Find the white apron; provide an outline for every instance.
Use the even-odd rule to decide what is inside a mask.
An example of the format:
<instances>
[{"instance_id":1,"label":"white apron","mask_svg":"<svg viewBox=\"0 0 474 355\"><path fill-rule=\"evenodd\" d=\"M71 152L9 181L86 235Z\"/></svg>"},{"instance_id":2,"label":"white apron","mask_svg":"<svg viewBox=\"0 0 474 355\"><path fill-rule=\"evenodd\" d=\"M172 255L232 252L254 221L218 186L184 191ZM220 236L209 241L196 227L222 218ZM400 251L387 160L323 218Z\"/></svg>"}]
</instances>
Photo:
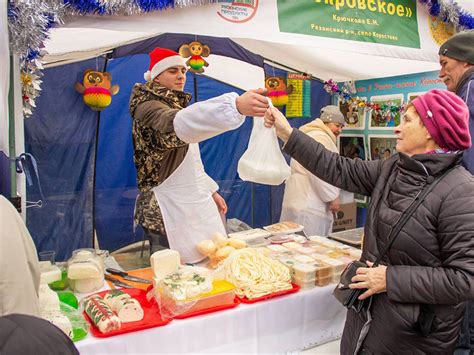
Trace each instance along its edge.
<instances>
[{"instance_id":1,"label":"white apron","mask_svg":"<svg viewBox=\"0 0 474 355\"><path fill-rule=\"evenodd\" d=\"M208 178L204 171L198 144L190 144L188 151L183 161L173 173L162 183L153 189L162 214L170 248L179 252L183 263L195 263L206 258L197 251L196 245L202 240L211 239L212 235L217 232L226 235L225 229L217 207L212 197L212 193L206 181Z\"/></svg>"}]
</instances>

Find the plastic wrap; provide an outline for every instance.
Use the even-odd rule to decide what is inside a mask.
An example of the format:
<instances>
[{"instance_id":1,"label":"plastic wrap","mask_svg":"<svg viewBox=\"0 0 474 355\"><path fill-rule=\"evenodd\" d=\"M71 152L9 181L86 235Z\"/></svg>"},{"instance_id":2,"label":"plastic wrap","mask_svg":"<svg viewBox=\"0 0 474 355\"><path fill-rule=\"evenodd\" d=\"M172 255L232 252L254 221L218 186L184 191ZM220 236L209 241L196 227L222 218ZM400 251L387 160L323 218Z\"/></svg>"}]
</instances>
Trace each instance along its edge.
<instances>
[{"instance_id":1,"label":"plastic wrap","mask_svg":"<svg viewBox=\"0 0 474 355\"><path fill-rule=\"evenodd\" d=\"M67 261L68 269L68 273L69 285L74 292L85 293L90 293L102 288L104 281L104 263L102 258L98 255L94 249L78 249L73 252L72 257Z\"/></svg>"},{"instance_id":2,"label":"plastic wrap","mask_svg":"<svg viewBox=\"0 0 474 355\"><path fill-rule=\"evenodd\" d=\"M60 307L61 313L65 315L69 320L71 322L73 334L72 335L72 340L75 342L80 340L86 337L89 332L89 325L83 316L81 311L65 303L60 302Z\"/></svg>"},{"instance_id":3,"label":"plastic wrap","mask_svg":"<svg viewBox=\"0 0 474 355\"><path fill-rule=\"evenodd\" d=\"M210 271L204 267L185 266L181 266L177 271L167 276L160 280L154 279L152 289L146 298L154 297L159 307L161 315L164 319L173 318L177 316L193 310L201 296L211 293L213 289L213 278Z\"/></svg>"}]
</instances>

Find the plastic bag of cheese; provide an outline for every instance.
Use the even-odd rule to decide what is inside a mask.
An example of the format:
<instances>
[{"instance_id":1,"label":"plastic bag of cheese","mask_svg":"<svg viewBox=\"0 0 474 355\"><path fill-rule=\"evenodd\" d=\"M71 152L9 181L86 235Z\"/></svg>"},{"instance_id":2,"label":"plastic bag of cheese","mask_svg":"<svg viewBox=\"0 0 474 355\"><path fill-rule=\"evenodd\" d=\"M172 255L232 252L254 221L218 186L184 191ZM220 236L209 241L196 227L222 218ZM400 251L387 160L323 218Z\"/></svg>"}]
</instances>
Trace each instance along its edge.
<instances>
[{"instance_id":1,"label":"plastic bag of cheese","mask_svg":"<svg viewBox=\"0 0 474 355\"><path fill-rule=\"evenodd\" d=\"M163 319L168 319L187 312L198 302L201 296L212 291L212 285L213 279L210 270L202 267L191 266L186 265L180 267L174 272L159 280L154 280L153 289L148 293L148 298L154 297L159 307Z\"/></svg>"},{"instance_id":2,"label":"plastic bag of cheese","mask_svg":"<svg viewBox=\"0 0 474 355\"><path fill-rule=\"evenodd\" d=\"M268 128L264 126L264 120L261 118L254 118L254 123L247 150L243 154L238 163L237 170L240 178L245 181L250 181L263 184L272 185L280 185L290 176L291 170L284 157L281 152L275 128L274 127Z\"/></svg>"}]
</instances>

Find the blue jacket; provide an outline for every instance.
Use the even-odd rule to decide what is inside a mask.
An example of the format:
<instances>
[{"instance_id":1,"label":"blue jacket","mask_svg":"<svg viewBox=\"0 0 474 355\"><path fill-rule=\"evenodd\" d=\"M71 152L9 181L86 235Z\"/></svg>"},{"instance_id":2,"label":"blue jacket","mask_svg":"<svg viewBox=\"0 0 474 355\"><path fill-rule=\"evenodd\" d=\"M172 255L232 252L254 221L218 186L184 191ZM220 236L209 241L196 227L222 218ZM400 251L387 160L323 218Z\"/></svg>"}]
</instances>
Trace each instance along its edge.
<instances>
[{"instance_id":1,"label":"blue jacket","mask_svg":"<svg viewBox=\"0 0 474 355\"><path fill-rule=\"evenodd\" d=\"M467 105L469 109L470 116L469 121L469 129L471 136L471 142L472 144L470 148L464 152L463 160L463 164L468 171L474 174L474 69L469 69L463 76L461 80L456 89L456 94L462 98Z\"/></svg>"}]
</instances>

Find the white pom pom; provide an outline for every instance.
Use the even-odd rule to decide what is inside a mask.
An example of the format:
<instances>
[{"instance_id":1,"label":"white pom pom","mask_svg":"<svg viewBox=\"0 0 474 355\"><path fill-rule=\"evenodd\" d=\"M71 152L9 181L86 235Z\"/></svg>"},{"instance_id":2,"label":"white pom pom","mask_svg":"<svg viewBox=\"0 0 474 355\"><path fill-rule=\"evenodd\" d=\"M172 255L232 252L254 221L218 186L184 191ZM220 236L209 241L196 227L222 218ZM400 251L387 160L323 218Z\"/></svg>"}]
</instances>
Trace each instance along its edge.
<instances>
[{"instance_id":1,"label":"white pom pom","mask_svg":"<svg viewBox=\"0 0 474 355\"><path fill-rule=\"evenodd\" d=\"M151 81L151 73L152 72L148 71L144 73L144 79L147 81Z\"/></svg>"}]
</instances>

